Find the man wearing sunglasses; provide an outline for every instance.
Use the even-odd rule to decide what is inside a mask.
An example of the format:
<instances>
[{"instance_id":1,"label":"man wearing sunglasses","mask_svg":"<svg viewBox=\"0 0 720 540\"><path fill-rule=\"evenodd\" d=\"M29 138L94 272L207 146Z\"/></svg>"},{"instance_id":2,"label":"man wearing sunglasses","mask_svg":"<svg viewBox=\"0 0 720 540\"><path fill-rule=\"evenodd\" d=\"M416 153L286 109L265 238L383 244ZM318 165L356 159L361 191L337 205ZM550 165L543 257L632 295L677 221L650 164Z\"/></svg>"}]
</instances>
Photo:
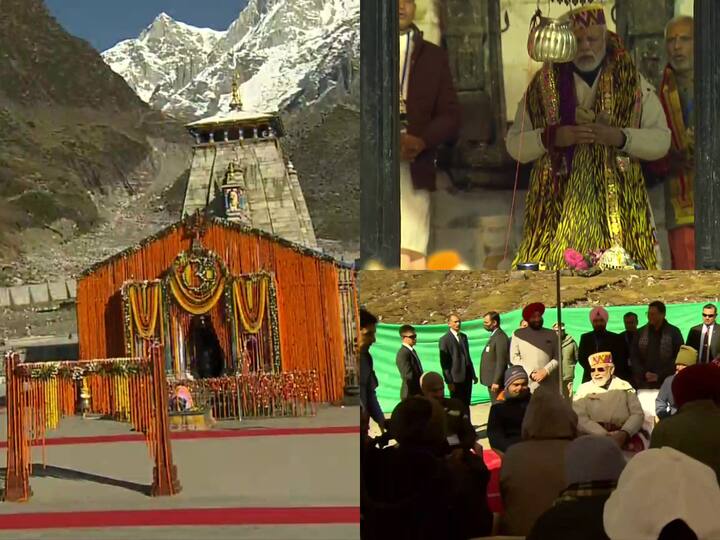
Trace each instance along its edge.
<instances>
[{"instance_id":1,"label":"man wearing sunglasses","mask_svg":"<svg viewBox=\"0 0 720 540\"><path fill-rule=\"evenodd\" d=\"M643 449L647 444L637 436L643 424L644 416L642 406L635 391L630 383L615 376L612 354L608 352L599 352L588 357L592 381L581 384L573 401L573 408L578 416L578 430L584 434L610 436L622 449L635 452Z\"/></svg>"},{"instance_id":2,"label":"man wearing sunglasses","mask_svg":"<svg viewBox=\"0 0 720 540\"><path fill-rule=\"evenodd\" d=\"M396 364L402 381L401 392L401 400L417 395L422 395L420 380L423 373L422 365L419 357L415 349L417 341L417 335L413 326L405 324L401 326L399 331L402 342L401 346L396 355Z\"/></svg>"},{"instance_id":3,"label":"man wearing sunglasses","mask_svg":"<svg viewBox=\"0 0 720 540\"><path fill-rule=\"evenodd\" d=\"M712 304L708 304L703 307L702 313L703 323L690 329L686 341L687 345L698 351L698 363L709 363L720 354L720 325L716 323L717 315L717 307Z\"/></svg>"}]
</instances>

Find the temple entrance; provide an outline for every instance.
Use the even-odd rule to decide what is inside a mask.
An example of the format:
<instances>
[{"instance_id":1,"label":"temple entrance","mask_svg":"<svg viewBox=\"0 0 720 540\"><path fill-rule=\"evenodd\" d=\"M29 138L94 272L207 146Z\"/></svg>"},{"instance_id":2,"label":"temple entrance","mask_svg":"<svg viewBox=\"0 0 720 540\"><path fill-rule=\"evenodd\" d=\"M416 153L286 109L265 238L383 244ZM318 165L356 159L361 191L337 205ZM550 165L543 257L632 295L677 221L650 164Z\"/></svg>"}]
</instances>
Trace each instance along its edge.
<instances>
[{"instance_id":1,"label":"temple entrance","mask_svg":"<svg viewBox=\"0 0 720 540\"><path fill-rule=\"evenodd\" d=\"M225 363L224 353L217 335L213 327L212 321L204 315L193 316L190 323L188 350L190 352L191 368L193 375L201 379L218 377L222 374Z\"/></svg>"}]
</instances>

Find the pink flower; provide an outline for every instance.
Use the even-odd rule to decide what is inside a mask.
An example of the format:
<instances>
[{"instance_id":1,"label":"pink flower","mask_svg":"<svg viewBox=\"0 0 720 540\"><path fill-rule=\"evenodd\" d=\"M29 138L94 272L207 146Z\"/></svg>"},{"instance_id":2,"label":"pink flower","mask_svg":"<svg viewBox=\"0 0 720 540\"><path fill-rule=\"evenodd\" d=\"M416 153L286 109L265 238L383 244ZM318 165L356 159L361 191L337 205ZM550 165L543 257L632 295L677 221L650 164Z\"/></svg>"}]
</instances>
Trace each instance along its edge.
<instances>
[{"instance_id":1,"label":"pink flower","mask_svg":"<svg viewBox=\"0 0 720 540\"><path fill-rule=\"evenodd\" d=\"M564 259L569 268L576 270L587 270L589 266L583 255L573 249L569 248L564 251Z\"/></svg>"}]
</instances>

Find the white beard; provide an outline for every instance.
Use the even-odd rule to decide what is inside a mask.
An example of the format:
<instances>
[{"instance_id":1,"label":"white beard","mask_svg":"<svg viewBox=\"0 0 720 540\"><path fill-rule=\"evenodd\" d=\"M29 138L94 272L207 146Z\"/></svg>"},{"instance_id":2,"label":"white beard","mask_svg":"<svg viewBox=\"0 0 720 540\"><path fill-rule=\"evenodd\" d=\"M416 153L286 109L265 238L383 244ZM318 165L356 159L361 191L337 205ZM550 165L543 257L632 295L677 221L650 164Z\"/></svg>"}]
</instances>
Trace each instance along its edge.
<instances>
[{"instance_id":1,"label":"white beard","mask_svg":"<svg viewBox=\"0 0 720 540\"><path fill-rule=\"evenodd\" d=\"M598 387L602 387L606 385L611 378L612 377L612 373L608 373L602 378L592 378L593 383L597 385Z\"/></svg>"}]
</instances>

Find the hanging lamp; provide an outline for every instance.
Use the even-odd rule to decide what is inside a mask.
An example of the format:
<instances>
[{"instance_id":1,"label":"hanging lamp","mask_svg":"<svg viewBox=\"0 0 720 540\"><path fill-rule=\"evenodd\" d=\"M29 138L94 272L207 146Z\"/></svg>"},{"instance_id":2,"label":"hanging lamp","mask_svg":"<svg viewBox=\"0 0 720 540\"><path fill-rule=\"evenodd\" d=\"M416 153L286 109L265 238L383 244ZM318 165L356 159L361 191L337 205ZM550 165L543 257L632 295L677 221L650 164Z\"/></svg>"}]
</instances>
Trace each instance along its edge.
<instances>
[{"instance_id":1,"label":"hanging lamp","mask_svg":"<svg viewBox=\"0 0 720 540\"><path fill-rule=\"evenodd\" d=\"M570 21L563 21L543 16L539 7L530 21L530 30L528 40L528 55L537 62L563 63L572 61L577 51L577 42L570 25Z\"/></svg>"}]
</instances>

